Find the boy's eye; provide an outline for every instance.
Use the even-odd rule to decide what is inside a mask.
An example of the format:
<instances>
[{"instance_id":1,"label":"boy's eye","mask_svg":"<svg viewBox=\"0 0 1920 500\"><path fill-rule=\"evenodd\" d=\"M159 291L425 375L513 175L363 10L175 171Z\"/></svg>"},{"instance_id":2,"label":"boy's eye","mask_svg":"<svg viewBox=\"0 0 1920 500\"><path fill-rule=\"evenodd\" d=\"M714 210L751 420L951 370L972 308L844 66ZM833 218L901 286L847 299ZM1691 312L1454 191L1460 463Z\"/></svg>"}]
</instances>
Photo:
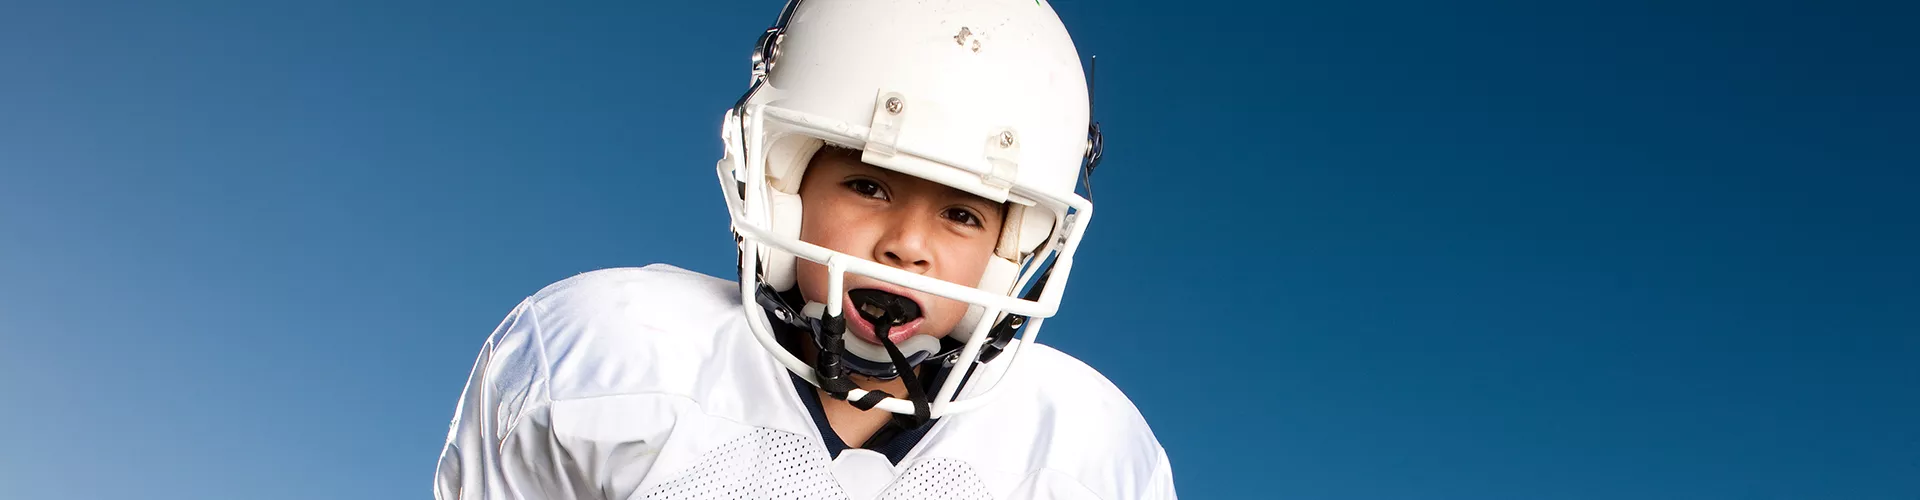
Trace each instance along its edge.
<instances>
[{"instance_id":1,"label":"boy's eye","mask_svg":"<svg viewBox=\"0 0 1920 500\"><path fill-rule=\"evenodd\" d=\"M888 200L889 198L884 188L878 183L874 181L865 179L851 179L843 183L847 188L865 197L883 200Z\"/></svg>"},{"instance_id":2,"label":"boy's eye","mask_svg":"<svg viewBox=\"0 0 1920 500\"><path fill-rule=\"evenodd\" d=\"M978 215L967 209L955 207L947 209L943 212L942 216L957 223L972 227L979 227L983 226L983 222Z\"/></svg>"}]
</instances>

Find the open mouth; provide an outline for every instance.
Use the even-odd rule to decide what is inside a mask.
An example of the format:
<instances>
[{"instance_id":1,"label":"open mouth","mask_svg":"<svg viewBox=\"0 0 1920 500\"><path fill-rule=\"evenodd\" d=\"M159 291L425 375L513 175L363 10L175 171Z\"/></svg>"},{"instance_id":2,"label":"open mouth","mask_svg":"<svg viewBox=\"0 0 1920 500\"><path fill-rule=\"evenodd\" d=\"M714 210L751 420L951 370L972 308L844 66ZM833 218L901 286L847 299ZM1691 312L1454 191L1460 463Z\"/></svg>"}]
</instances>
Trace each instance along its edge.
<instances>
[{"instance_id":1,"label":"open mouth","mask_svg":"<svg viewBox=\"0 0 1920 500\"><path fill-rule=\"evenodd\" d=\"M860 288L847 291L844 307L847 313L849 329L857 336L876 345L880 343L876 332L884 331L888 339L897 344L905 341L917 333L924 320L923 307L911 297L876 288Z\"/></svg>"}]
</instances>

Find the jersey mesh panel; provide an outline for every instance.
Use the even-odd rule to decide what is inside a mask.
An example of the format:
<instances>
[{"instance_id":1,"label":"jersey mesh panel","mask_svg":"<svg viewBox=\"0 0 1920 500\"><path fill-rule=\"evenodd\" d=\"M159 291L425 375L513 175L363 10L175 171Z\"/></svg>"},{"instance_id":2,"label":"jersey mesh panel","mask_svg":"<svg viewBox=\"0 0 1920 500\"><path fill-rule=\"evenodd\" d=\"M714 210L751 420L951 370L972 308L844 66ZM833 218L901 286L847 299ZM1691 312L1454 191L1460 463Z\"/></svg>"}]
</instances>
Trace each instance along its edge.
<instances>
[{"instance_id":1,"label":"jersey mesh panel","mask_svg":"<svg viewBox=\"0 0 1920 500\"><path fill-rule=\"evenodd\" d=\"M639 497L650 500L794 499L805 500L840 500L850 498L834 480L829 468L831 462L823 446L799 435L770 429L758 429L752 434L733 440L710 451L681 477L660 485ZM894 481L879 497L886 500L993 500L980 478L965 462L937 457L917 463Z\"/></svg>"},{"instance_id":2,"label":"jersey mesh panel","mask_svg":"<svg viewBox=\"0 0 1920 500\"><path fill-rule=\"evenodd\" d=\"M811 500L835 500L849 498L835 482L828 468L829 460L824 448L799 435L768 429L760 429L753 433L731 441L710 451L682 477L661 485L640 497L652 500L790 499Z\"/></svg>"},{"instance_id":3,"label":"jersey mesh panel","mask_svg":"<svg viewBox=\"0 0 1920 500\"><path fill-rule=\"evenodd\" d=\"M989 500L993 497L988 493L983 482L970 466L961 461L942 458L935 458L919 462L899 477L880 497L887 500Z\"/></svg>"}]
</instances>

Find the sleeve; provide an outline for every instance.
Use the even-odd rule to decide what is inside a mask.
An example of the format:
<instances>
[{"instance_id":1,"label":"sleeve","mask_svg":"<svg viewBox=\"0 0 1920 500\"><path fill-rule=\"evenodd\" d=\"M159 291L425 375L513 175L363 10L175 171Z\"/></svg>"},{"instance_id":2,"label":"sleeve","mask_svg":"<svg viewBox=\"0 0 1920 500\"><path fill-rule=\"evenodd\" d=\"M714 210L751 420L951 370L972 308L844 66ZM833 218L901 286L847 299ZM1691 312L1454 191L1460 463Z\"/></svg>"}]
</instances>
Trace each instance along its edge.
<instances>
[{"instance_id":1,"label":"sleeve","mask_svg":"<svg viewBox=\"0 0 1920 500\"><path fill-rule=\"evenodd\" d=\"M600 497L597 487L555 434L550 417L551 401L547 392L549 372L543 349L537 303L530 299L517 306L485 341L456 407L436 472L434 494L436 500L552 499L587 499Z\"/></svg>"}]
</instances>

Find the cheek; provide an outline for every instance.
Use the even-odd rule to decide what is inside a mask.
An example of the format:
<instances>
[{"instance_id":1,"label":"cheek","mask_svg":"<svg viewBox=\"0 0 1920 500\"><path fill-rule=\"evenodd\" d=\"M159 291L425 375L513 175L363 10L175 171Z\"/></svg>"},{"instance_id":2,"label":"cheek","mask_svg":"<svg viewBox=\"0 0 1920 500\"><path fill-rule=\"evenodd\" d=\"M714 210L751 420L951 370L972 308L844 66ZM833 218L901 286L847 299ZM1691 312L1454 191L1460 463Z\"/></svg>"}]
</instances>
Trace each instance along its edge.
<instances>
[{"instance_id":1,"label":"cheek","mask_svg":"<svg viewBox=\"0 0 1920 500\"><path fill-rule=\"evenodd\" d=\"M868 238L850 228L856 227L849 219L857 219L857 214L842 207L836 207L832 203L818 202L803 199L800 236L801 241L837 252L860 256L860 243ZM828 272L825 265L805 259L796 259L796 280L804 298L813 302L826 302L825 296L828 292Z\"/></svg>"},{"instance_id":2,"label":"cheek","mask_svg":"<svg viewBox=\"0 0 1920 500\"><path fill-rule=\"evenodd\" d=\"M950 254L937 277L943 280L972 287L977 286L985 270L987 261L992 255L993 242L965 241L953 242L952 248L961 250ZM935 316L940 330L950 330L965 313L969 305L962 301L942 298L932 307L939 313Z\"/></svg>"},{"instance_id":3,"label":"cheek","mask_svg":"<svg viewBox=\"0 0 1920 500\"><path fill-rule=\"evenodd\" d=\"M950 249L943 258L938 277L944 280L969 286L976 286L984 273L989 258L992 258L995 241L991 238L975 236L970 238L957 238L946 243L945 248Z\"/></svg>"},{"instance_id":4,"label":"cheek","mask_svg":"<svg viewBox=\"0 0 1920 500\"><path fill-rule=\"evenodd\" d=\"M802 241L839 252L854 254L849 247L861 238L851 228L860 227L852 223L859 218L856 211L828 202L814 202L803 199L801 223L799 237Z\"/></svg>"},{"instance_id":5,"label":"cheek","mask_svg":"<svg viewBox=\"0 0 1920 500\"><path fill-rule=\"evenodd\" d=\"M805 259L796 259L796 266L795 270L797 287L801 291L803 298L809 302L823 302L822 297L828 293L827 271L825 266Z\"/></svg>"}]
</instances>

